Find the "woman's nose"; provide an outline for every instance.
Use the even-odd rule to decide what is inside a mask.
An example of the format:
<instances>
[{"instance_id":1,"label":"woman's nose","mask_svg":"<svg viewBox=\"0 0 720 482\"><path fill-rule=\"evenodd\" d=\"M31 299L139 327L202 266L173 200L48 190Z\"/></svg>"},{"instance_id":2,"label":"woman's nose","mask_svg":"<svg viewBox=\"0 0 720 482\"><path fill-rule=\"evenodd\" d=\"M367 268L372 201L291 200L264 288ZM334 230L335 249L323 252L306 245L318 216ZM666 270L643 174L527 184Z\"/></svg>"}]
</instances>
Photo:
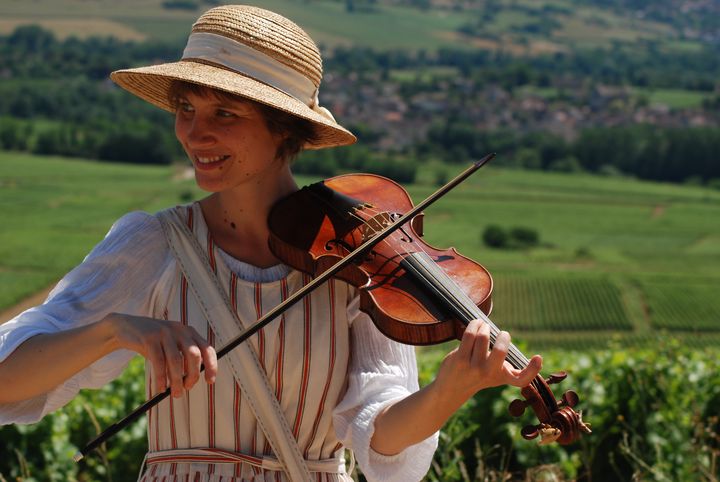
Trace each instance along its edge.
<instances>
[{"instance_id":1,"label":"woman's nose","mask_svg":"<svg viewBox=\"0 0 720 482\"><path fill-rule=\"evenodd\" d=\"M188 144L192 146L204 146L213 144L216 141L216 137L211 124L204 116L194 115L187 123L185 130L185 139Z\"/></svg>"}]
</instances>

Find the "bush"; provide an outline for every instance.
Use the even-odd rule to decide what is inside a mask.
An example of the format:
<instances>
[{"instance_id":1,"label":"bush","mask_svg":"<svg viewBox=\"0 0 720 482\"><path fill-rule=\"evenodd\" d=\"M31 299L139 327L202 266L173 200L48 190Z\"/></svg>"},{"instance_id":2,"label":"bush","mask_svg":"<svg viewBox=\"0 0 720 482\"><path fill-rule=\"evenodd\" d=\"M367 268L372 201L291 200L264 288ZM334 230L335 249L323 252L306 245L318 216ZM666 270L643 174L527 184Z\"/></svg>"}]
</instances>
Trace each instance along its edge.
<instances>
[{"instance_id":1,"label":"bush","mask_svg":"<svg viewBox=\"0 0 720 482\"><path fill-rule=\"evenodd\" d=\"M537 231L531 228L523 227L515 227L510 230L510 237L516 247L528 247L537 246L539 243L539 235Z\"/></svg>"},{"instance_id":2,"label":"bush","mask_svg":"<svg viewBox=\"0 0 720 482\"><path fill-rule=\"evenodd\" d=\"M538 423L530 409L519 419L510 418L507 407L512 400L521 397L518 388L508 386L480 391L443 426L440 442L428 480L444 482L478 480L545 480L538 478L539 472L555 476L547 480L718 480L720 469L716 462L720 454L717 443L720 394L720 373L714 368L719 350L701 350L688 348L675 341L660 337L650 348L621 349L615 346L589 353L561 351L543 353L546 374L561 368L571 370L567 381L551 387L558 399L565 390L574 389L581 398L576 410L583 410L583 421L592 423L593 433L566 447L555 444L540 446L519 436L523 425ZM446 352L425 352L418 358L422 386L431 381Z\"/></svg>"},{"instance_id":3,"label":"bush","mask_svg":"<svg viewBox=\"0 0 720 482\"><path fill-rule=\"evenodd\" d=\"M504 248L523 249L539 245L539 234L535 229L524 227L515 227L510 229L509 232L497 225L488 225L483 232L482 239L487 246L495 248Z\"/></svg>"},{"instance_id":4,"label":"bush","mask_svg":"<svg viewBox=\"0 0 720 482\"><path fill-rule=\"evenodd\" d=\"M488 225L483 232L482 239L485 244L490 247L497 248L503 248L507 246L508 240L508 235L506 231L501 227L497 225Z\"/></svg>"}]
</instances>

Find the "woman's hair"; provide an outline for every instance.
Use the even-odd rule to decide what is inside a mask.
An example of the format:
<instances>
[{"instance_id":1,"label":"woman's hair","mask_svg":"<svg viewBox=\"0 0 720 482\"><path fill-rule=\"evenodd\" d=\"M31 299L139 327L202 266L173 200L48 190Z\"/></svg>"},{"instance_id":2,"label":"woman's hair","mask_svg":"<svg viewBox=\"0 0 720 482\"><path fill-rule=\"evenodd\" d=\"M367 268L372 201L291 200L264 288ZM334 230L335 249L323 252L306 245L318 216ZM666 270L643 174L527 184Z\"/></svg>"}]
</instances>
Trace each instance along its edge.
<instances>
[{"instance_id":1,"label":"woman's hair","mask_svg":"<svg viewBox=\"0 0 720 482\"><path fill-rule=\"evenodd\" d=\"M179 98L185 94L189 93L200 96L213 96L222 101L250 103L258 109L265 121L270 132L283 138L277 149L276 156L286 161L291 161L302 151L305 144L317 140L317 132L312 122L255 101L223 91L193 83L175 80L171 85L168 91L169 102L176 110Z\"/></svg>"}]
</instances>

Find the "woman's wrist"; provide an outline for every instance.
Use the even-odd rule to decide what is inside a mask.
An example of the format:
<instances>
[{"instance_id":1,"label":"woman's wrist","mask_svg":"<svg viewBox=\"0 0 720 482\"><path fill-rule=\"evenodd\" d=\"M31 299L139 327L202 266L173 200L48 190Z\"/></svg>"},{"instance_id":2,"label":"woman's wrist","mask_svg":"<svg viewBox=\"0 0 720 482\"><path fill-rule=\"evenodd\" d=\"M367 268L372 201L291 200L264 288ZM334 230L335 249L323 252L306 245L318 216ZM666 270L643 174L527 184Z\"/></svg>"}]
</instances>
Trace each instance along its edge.
<instances>
[{"instance_id":1,"label":"woman's wrist","mask_svg":"<svg viewBox=\"0 0 720 482\"><path fill-rule=\"evenodd\" d=\"M117 313L109 313L95 325L99 332L100 342L107 347L107 353L123 348L119 334L119 317Z\"/></svg>"}]
</instances>

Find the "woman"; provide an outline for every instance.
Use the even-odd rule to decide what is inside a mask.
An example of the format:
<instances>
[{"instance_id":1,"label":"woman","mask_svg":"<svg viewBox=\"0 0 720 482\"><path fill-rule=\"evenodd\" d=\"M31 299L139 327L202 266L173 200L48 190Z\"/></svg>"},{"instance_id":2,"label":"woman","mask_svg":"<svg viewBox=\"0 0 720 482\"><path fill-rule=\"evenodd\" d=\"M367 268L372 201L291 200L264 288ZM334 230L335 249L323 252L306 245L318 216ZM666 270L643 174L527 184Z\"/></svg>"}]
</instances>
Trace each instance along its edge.
<instances>
[{"instance_id":1,"label":"woman","mask_svg":"<svg viewBox=\"0 0 720 482\"><path fill-rule=\"evenodd\" d=\"M356 138L317 103L322 70L319 50L299 26L272 12L249 6L221 6L204 13L195 24L180 62L113 72L113 81L134 94L176 115L176 134L193 164L198 185L212 194L200 201L156 214L132 213L121 218L88 257L58 284L45 303L0 326L0 385L14 387L0 393L0 423L30 423L68 402L83 387L99 387L118 376L135 352L148 359L147 394L170 388L173 395L148 413L149 451L141 480L348 480L342 449L351 448L368 480L421 480L429 467L440 427L455 410L478 390L502 384L526 385L539 371L541 360L536 356L522 372L504 363L510 336L503 331L490 351L488 326L479 322L470 323L458 348L446 357L434 382L418 391L414 350L381 336L368 317L359 311L357 290L340 281L329 281L249 340L248 360L255 360L257 371L232 353L218 363L214 348L264 313L308 282L308 277L279 263L268 247L267 215L274 202L298 189L290 169L290 160L301 150L352 144ZM178 229L180 242L199 243L223 295L238 316L208 315L207 299L196 293L207 285L185 270L186 251L176 254L167 230ZM263 388L247 383L257 375L271 397L275 412L261 404Z\"/></svg>"}]
</instances>

